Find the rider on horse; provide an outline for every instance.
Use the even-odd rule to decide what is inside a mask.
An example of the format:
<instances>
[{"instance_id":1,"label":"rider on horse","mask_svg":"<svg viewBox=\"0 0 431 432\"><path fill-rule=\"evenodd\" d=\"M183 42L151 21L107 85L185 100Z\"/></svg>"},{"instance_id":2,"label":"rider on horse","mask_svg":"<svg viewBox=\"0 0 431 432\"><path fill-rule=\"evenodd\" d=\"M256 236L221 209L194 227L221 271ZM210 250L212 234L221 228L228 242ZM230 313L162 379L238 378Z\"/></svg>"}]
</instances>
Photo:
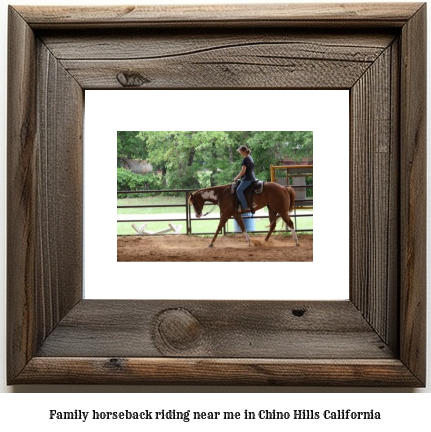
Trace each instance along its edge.
<instances>
[{"instance_id":1,"label":"rider on horse","mask_svg":"<svg viewBox=\"0 0 431 432\"><path fill-rule=\"evenodd\" d=\"M243 158L241 171L234 179L235 183L241 177L241 182L236 190L237 196L241 205L242 213L247 213L251 211L248 207L246 199L244 195L245 189L256 180L254 172L254 161L250 155L251 151L247 146L243 145L237 149Z\"/></svg>"}]
</instances>

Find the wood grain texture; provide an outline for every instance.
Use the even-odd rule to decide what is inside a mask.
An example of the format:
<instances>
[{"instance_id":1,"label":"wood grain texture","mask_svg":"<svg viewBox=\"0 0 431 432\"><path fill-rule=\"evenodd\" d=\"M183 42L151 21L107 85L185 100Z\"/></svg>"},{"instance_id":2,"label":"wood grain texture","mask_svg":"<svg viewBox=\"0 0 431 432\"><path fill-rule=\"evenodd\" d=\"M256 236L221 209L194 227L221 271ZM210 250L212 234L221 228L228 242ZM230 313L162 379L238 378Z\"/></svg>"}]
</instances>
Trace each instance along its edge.
<instances>
[{"instance_id":1,"label":"wood grain texture","mask_svg":"<svg viewBox=\"0 0 431 432\"><path fill-rule=\"evenodd\" d=\"M427 118L426 109L426 93L425 89L426 75L426 4L419 11L404 27L401 40L401 57L403 73L401 79L401 138L402 142L400 160L401 189L400 204L402 222L400 244L401 291L401 323L400 332L401 358L417 377L424 382L426 373L426 361L422 351L426 340L426 257L427 253L426 242L426 125Z\"/></svg>"},{"instance_id":2,"label":"wood grain texture","mask_svg":"<svg viewBox=\"0 0 431 432\"><path fill-rule=\"evenodd\" d=\"M9 29L8 121L8 383L140 383L304 385L423 386L425 382L425 182L425 7L420 4L372 4L346 5L302 5L189 7L39 8L28 7L10 8ZM351 161L350 302L307 302L97 301L82 300L82 148L83 90L91 88L204 88L349 88L351 93ZM101 35L100 28L110 28L109 36Z\"/></svg>"},{"instance_id":3,"label":"wood grain texture","mask_svg":"<svg viewBox=\"0 0 431 432\"><path fill-rule=\"evenodd\" d=\"M155 357L159 355L196 357L263 358L393 358L393 353L363 318L362 314L349 302L314 302L186 301L107 301L83 300L71 311L48 337L38 353L39 356L58 357L116 356L137 357ZM177 310L189 314L199 326L199 338L192 343L172 344L160 335L159 314ZM184 333L183 319L176 327L179 337Z\"/></svg>"},{"instance_id":4,"label":"wood grain texture","mask_svg":"<svg viewBox=\"0 0 431 432\"><path fill-rule=\"evenodd\" d=\"M287 34L275 36L253 33L244 35L240 41L236 35L229 40L227 36L217 45L214 35L207 33L188 35L188 41L182 48L176 34L165 36L163 48L151 37L141 36L131 42L125 39L120 46L128 46L127 50L123 48L123 56L115 51L112 55L119 58L100 59L103 49L96 55L97 42L90 36L84 44L86 51L78 50L71 52L61 61L64 66L85 89L134 87L139 88L286 88L294 89L307 88L312 81L315 88L350 88L382 53L384 44L388 44L395 38L394 33L369 38L343 35L337 43L331 35L328 41L311 34ZM124 76L141 77L140 80L125 83L117 77ZM191 43L195 38L199 40L192 49ZM125 50L130 58L123 59Z\"/></svg>"},{"instance_id":5,"label":"wood grain texture","mask_svg":"<svg viewBox=\"0 0 431 432\"><path fill-rule=\"evenodd\" d=\"M82 293L83 251L83 119L84 93L74 79L42 43L38 42L37 46L38 94L38 134L36 167L37 171L36 184L37 190L36 255L38 262L35 274L35 288L40 294L37 299L38 309L44 318L43 339L47 336L62 318L81 297Z\"/></svg>"},{"instance_id":6,"label":"wood grain texture","mask_svg":"<svg viewBox=\"0 0 431 432\"><path fill-rule=\"evenodd\" d=\"M389 200L387 208L388 212L387 232L390 237L386 245L387 255L387 284L385 302L384 307L386 311L388 323L386 330L386 342L391 346L394 351L399 353L400 345L399 339L400 317L399 309L400 305L399 290L393 288L400 286L399 256L400 244L400 225L402 220L399 209L400 201L400 194L399 190L400 180L400 168L399 164L401 143L400 138L400 123L398 120L400 117L400 81L401 73L399 65L400 53L400 40L398 39L390 46L391 54L391 86L389 90L391 95L390 110L391 125L390 130L391 154L388 163L388 195L393 198Z\"/></svg>"},{"instance_id":7,"label":"wood grain texture","mask_svg":"<svg viewBox=\"0 0 431 432\"><path fill-rule=\"evenodd\" d=\"M8 187L7 192L7 288L8 292L7 303L8 331L7 345L8 361L8 376L16 376L36 352L36 340L34 331L35 303L34 283L36 235L34 230L35 224L35 213L37 206L37 198L35 190L36 122L35 38L28 26L14 10L9 9L8 50L8 120L7 137L8 141L7 154L8 165L7 176Z\"/></svg>"},{"instance_id":8,"label":"wood grain texture","mask_svg":"<svg viewBox=\"0 0 431 432\"><path fill-rule=\"evenodd\" d=\"M51 31L38 32L41 40L58 60L133 60L156 59L188 55L227 48L233 48L248 45L259 47L264 51L267 45L274 44L284 45L289 44L294 45L292 52L298 58L310 58L311 55L320 60L361 61L373 62L384 49L392 42L396 35L394 30L364 33L345 30L344 32L299 30L281 29L269 31L265 29L229 30L218 32L211 29L192 29L171 31L167 30L151 31L140 30L112 31L107 34L103 31L68 31L60 35L53 35Z\"/></svg>"},{"instance_id":9,"label":"wood grain texture","mask_svg":"<svg viewBox=\"0 0 431 432\"><path fill-rule=\"evenodd\" d=\"M369 3L347 4L292 3L288 4L213 5L151 6L124 6L104 8L100 7L57 7L41 8L29 6L19 8L20 13L33 28L40 29L50 28L54 29L71 27L78 28L88 27L92 28L145 27L193 27L197 25L201 27L213 25L225 27L233 26L252 27L260 26L337 27L369 26L374 27L401 27L416 11L421 3L388 3Z\"/></svg>"},{"instance_id":10,"label":"wood grain texture","mask_svg":"<svg viewBox=\"0 0 431 432\"><path fill-rule=\"evenodd\" d=\"M397 50L391 45L378 58L351 90L351 143L350 178L351 186L350 209L350 298L384 341L388 342L390 337L393 349L397 350L394 335L389 329L397 327L397 314L396 301L391 301L391 296L396 295L392 288L398 284L398 206L398 174L395 168L399 157L396 121L399 107L396 101L396 91L397 81L393 83L393 64L398 64Z\"/></svg>"},{"instance_id":11,"label":"wood grain texture","mask_svg":"<svg viewBox=\"0 0 431 432\"><path fill-rule=\"evenodd\" d=\"M370 66L395 37L394 31L375 34L360 34L348 32L335 35L330 31L321 33L284 31L279 30L271 32L259 30L243 32L234 31L224 32L190 31L158 32L157 36L152 32L111 33L106 41L99 33L69 34L60 39L47 34L41 36L44 43L61 61L64 66L85 89L112 88L235 88L239 87L256 88L307 88L312 81L316 88L350 88Z\"/></svg>"},{"instance_id":12,"label":"wood grain texture","mask_svg":"<svg viewBox=\"0 0 431 432\"><path fill-rule=\"evenodd\" d=\"M10 8L9 23L9 80L8 115L10 119L8 131L8 345L8 371L12 376L17 374L33 356L51 330L82 296L82 165L83 91L75 81L34 37L30 27Z\"/></svg>"},{"instance_id":13,"label":"wood grain texture","mask_svg":"<svg viewBox=\"0 0 431 432\"><path fill-rule=\"evenodd\" d=\"M155 384L222 385L311 386L349 386L353 385L368 387L417 387L422 385L399 360L349 360L327 359L323 360L255 359L247 359L155 358L44 358L34 357L28 366L18 378L16 383L64 383L75 384L79 383L94 384Z\"/></svg>"}]
</instances>

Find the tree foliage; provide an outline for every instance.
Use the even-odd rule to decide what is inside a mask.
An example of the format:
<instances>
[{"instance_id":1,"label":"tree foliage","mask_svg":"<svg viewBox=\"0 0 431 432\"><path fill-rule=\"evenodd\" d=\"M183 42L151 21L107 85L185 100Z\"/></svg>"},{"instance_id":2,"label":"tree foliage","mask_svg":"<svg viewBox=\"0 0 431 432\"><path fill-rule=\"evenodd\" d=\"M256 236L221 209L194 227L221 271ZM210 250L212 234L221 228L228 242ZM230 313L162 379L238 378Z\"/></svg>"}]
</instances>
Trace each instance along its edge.
<instances>
[{"instance_id":1,"label":"tree foliage","mask_svg":"<svg viewBox=\"0 0 431 432\"><path fill-rule=\"evenodd\" d=\"M148 157L148 152L145 144L139 136L140 131L117 131L117 158L121 158L123 157L131 159L140 159L144 160Z\"/></svg>"},{"instance_id":2,"label":"tree foliage","mask_svg":"<svg viewBox=\"0 0 431 432\"><path fill-rule=\"evenodd\" d=\"M122 168L117 168L117 191L125 191L148 190L156 190L161 189L162 182L160 177L152 173L145 175L136 174L129 170Z\"/></svg>"},{"instance_id":3,"label":"tree foliage","mask_svg":"<svg viewBox=\"0 0 431 432\"><path fill-rule=\"evenodd\" d=\"M313 148L313 133L309 131L139 131L118 131L117 136L117 156L140 159L146 159L157 171L161 171L158 185L153 181L154 188L180 189L187 188L197 188L230 183L240 170L241 162L241 157L237 151L239 146L246 145L252 150L252 155L255 161L255 171L258 178L264 180L270 180L270 165L280 164L286 157L300 162L305 158L312 160Z\"/></svg>"}]
</instances>

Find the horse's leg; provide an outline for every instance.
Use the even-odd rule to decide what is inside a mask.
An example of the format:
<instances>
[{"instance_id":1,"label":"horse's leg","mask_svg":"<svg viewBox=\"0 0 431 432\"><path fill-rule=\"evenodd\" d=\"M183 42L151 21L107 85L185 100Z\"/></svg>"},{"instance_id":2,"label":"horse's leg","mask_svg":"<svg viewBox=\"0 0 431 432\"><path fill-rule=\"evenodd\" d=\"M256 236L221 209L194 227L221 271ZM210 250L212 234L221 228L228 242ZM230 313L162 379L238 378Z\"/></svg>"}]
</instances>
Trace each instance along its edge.
<instances>
[{"instance_id":1,"label":"horse's leg","mask_svg":"<svg viewBox=\"0 0 431 432\"><path fill-rule=\"evenodd\" d=\"M295 230L294 227L293 221L291 219L288 213L288 212L284 213L281 213L280 215L283 220L284 221L291 232L296 244L296 246L299 246L299 243L297 235Z\"/></svg>"},{"instance_id":2,"label":"horse's leg","mask_svg":"<svg viewBox=\"0 0 431 432\"><path fill-rule=\"evenodd\" d=\"M212 240L210 244L209 243L209 247L213 247L213 245L217 237L219 232L225 224L229 218L231 216L224 216L222 213L220 216L220 221L218 227Z\"/></svg>"},{"instance_id":3,"label":"horse's leg","mask_svg":"<svg viewBox=\"0 0 431 432\"><path fill-rule=\"evenodd\" d=\"M276 217L277 213L268 206L268 210L270 223L270 228L266 237L265 239L266 243L269 239L276 226L277 217L276 219Z\"/></svg>"},{"instance_id":4,"label":"horse's leg","mask_svg":"<svg viewBox=\"0 0 431 432\"><path fill-rule=\"evenodd\" d=\"M249 246L251 246L250 238L245 228L244 222L240 214L239 214L235 212L233 215L235 219L242 231Z\"/></svg>"}]
</instances>

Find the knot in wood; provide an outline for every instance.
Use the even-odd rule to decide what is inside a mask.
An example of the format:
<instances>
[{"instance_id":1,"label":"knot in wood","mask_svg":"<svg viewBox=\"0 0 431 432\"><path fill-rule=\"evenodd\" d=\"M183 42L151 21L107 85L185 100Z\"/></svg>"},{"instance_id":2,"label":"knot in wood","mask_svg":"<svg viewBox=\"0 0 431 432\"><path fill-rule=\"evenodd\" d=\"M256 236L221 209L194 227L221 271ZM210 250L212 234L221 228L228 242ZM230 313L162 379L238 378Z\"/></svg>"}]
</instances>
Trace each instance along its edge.
<instances>
[{"instance_id":1,"label":"knot in wood","mask_svg":"<svg viewBox=\"0 0 431 432\"><path fill-rule=\"evenodd\" d=\"M156 319L156 331L165 345L174 350L184 350L192 348L198 345L201 339L203 331L201 323L188 310L180 308L175 309L168 309L161 312Z\"/></svg>"},{"instance_id":2,"label":"knot in wood","mask_svg":"<svg viewBox=\"0 0 431 432\"><path fill-rule=\"evenodd\" d=\"M124 87L138 87L142 86L142 85L150 82L151 81L140 74L141 73L130 71L125 71L127 72L122 72L118 73L116 77L118 82Z\"/></svg>"},{"instance_id":3,"label":"knot in wood","mask_svg":"<svg viewBox=\"0 0 431 432\"><path fill-rule=\"evenodd\" d=\"M293 308L292 313L295 317L302 317L306 312L306 310L304 309L294 309Z\"/></svg>"},{"instance_id":4,"label":"knot in wood","mask_svg":"<svg viewBox=\"0 0 431 432\"><path fill-rule=\"evenodd\" d=\"M122 360L121 359L113 358L109 360L109 366L112 368L117 369L121 368L122 364Z\"/></svg>"}]
</instances>

